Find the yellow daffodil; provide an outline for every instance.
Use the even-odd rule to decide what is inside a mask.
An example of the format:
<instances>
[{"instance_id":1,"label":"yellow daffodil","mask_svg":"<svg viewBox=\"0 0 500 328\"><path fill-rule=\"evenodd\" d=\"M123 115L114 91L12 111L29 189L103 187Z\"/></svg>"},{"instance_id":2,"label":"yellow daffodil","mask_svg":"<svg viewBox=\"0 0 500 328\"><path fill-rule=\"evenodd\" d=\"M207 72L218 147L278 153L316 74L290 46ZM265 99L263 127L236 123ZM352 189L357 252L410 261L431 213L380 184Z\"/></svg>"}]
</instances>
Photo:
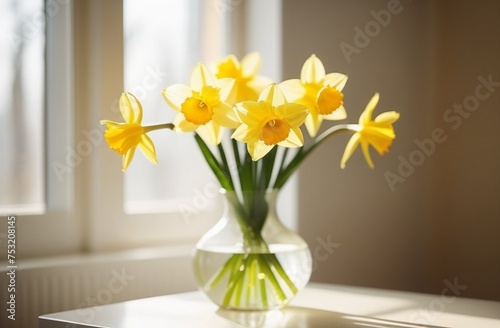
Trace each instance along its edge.
<instances>
[{"instance_id":1,"label":"yellow daffodil","mask_svg":"<svg viewBox=\"0 0 500 328\"><path fill-rule=\"evenodd\" d=\"M216 78L232 78L235 80L234 91L234 103L245 101L256 101L265 87L271 84L271 80L265 77L257 75L261 65L261 57L259 53L254 52L245 56L240 63L234 55L230 55L221 60L216 67Z\"/></svg>"},{"instance_id":2,"label":"yellow daffodil","mask_svg":"<svg viewBox=\"0 0 500 328\"><path fill-rule=\"evenodd\" d=\"M101 123L107 126L104 136L110 148L116 151L118 154L123 155L123 162L122 169L124 172L132 161L137 145L144 154L152 163L157 164L156 154L154 145L152 141L145 133L152 129L145 128L141 125L142 119L142 106L135 96L129 93L122 93L119 102L119 108L126 123L119 123L102 119Z\"/></svg>"},{"instance_id":3,"label":"yellow daffodil","mask_svg":"<svg viewBox=\"0 0 500 328\"><path fill-rule=\"evenodd\" d=\"M398 120L400 115L396 111L385 112L379 115L373 121L371 118L379 99L379 95L377 92L372 98L359 118L359 125L355 125L356 133L352 136L347 145L341 160L341 168L344 168L347 161L353 153L359 144L361 144L361 148L364 156L368 164L373 169L374 165L370 156L369 149L369 145L372 145L380 155L382 155L387 152L395 137L395 133L392 124Z\"/></svg>"},{"instance_id":4,"label":"yellow daffodil","mask_svg":"<svg viewBox=\"0 0 500 328\"><path fill-rule=\"evenodd\" d=\"M276 145L287 147L301 147L303 144L303 137L300 127L304 122L308 113L305 106L295 103L287 103L282 92L276 84L272 84L265 88L259 97L258 102L254 101L245 101L237 104L237 109L242 123L233 134L232 138L247 144L247 148L253 160L256 161L263 157Z\"/></svg>"},{"instance_id":5,"label":"yellow daffodil","mask_svg":"<svg viewBox=\"0 0 500 328\"><path fill-rule=\"evenodd\" d=\"M307 107L309 111L309 115L306 119L305 124L309 134L313 137L317 134L323 120L341 120L346 118L346 112L343 103L343 95L342 91L347 81L347 75L336 73L325 74L325 70L321 61L314 54L306 60L302 68L300 79L292 79L283 82L279 85L289 102L295 102L303 105Z\"/></svg>"},{"instance_id":6,"label":"yellow daffodil","mask_svg":"<svg viewBox=\"0 0 500 328\"><path fill-rule=\"evenodd\" d=\"M231 95L234 83L233 79L226 78L222 79L218 79L203 64L199 63L195 67L191 75L190 86L179 84L175 84L163 90L162 93L167 104L179 113L174 121L175 131L184 132L190 132L195 131L205 140L213 145L217 145L221 142L222 136L222 127L235 128L240 124L237 116L231 105L226 102L227 98Z\"/></svg>"}]
</instances>

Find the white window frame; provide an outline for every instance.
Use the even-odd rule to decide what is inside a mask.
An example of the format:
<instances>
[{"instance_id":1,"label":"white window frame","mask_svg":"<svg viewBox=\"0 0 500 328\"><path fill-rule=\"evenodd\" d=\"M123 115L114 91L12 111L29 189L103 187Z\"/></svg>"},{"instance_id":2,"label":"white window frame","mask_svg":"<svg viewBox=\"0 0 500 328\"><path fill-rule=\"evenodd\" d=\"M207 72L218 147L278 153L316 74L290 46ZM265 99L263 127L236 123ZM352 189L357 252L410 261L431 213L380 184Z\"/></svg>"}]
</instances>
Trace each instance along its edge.
<instances>
[{"instance_id":1,"label":"white window frame","mask_svg":"<svg viewBox=\"0 0 500 328\"><path fill-rule=\"evenodd\" d=\"M193 244L220 218L221 206L196 210L188 217L179 211L160 213L126 214L123 207L124 195L123 190L124 176L121 170L121 157L109 149L102 136L104 129L98 122L102 119L123 121L114 107L123 90L123 0L88 0L62 2L59 12L47 20L47 103L46 128L47 164L47 213L40 216L24 216L17 219L18 231L27 231L17 249L25 257L86 252L96 252L175 244ZM268 61L263 64L264 73L277 81L281 79L280 21L266 20L276 28L272 38L259 36L266 27L262 25L262 13L281 16L281 1L254 1L250 2L217 0L203 3L210 15L221 22L221 15L233 17L245 15L245 26L242 30L234 24L230 34L226 29L226 38L249 38L247 44L240 44L240 49L219 48L220 55L232 52L239 56L250 51L260 51ZM286 189L282 198L286 198L283 208L284 215L291 218L289 226L296 227L296 182L295 178ZM210 48L201 57L209 57L218 49ZM217 2L227 7L215 6Z\"/></svg>"},{"instance_id":2,"label":"white window frame","mask_svg":"<svg viewBox=\"0 0 500 328\"><path fill-rule=\"evenodd\" d=\"M20 215L16 217L16 256L20 258L35 257L47 255L75 253L81 249L82 236L80 223L76 215L74 204L75 168L67 160L68 153L74 143L73 128L74 117L73 90L72 34L71 23L73 8L72 2L57 2L57 11L52 11L53 15L48 15L46 19L46 73L45 83L46 95L45 118L45 164L46 180L45 201L46 205L44 214L38 215ZM2 258L6 258L6 247L1 247Z\"/></svg>"}]
</instances>

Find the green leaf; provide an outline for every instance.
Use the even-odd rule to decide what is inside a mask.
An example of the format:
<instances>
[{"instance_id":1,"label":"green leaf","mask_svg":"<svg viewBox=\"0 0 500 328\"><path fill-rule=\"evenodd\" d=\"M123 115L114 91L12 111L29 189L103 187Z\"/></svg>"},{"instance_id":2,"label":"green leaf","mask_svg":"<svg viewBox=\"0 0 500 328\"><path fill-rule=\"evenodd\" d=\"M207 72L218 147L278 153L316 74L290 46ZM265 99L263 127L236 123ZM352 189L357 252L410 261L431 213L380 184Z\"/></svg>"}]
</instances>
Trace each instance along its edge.
<instances>
[{"instance_id":1,"label":"green leaf","mask_svg":"<svg viewBox=\"0 0 500 328\"><path fill-rule=\"evenodd\" d=\"M263 184L264 184L262 189L265 190L269 187L274 168L276 155L277 153L278 147L276 146L262 159L263 163L262 164L262 175L264 180Z\"/></svg>"},{"instance_id":2,"label":"green leaf","mask_svg":"<svg viewBox=\"0 0 500 328\"><path fill-rule=\"evenodd\" d=\"M281 169L274 185L274 188L281 188L288 180L291 176L299 167L303 160L305 160L312 152L315 149L321 144L328 138L340 132L347 131L355 131L355 127L358 125L350 124L340 124L342 125L337 125L327 130L315 139L313 143L306 148L305 147L301 149L284 169Z\"/></svg>"},{"instance_id":3,"label":"green leaf","mask_svg":"<svg viewBox=\"0 0 500 328\"><path fill-rule=\"evenodd\" d=\"M200 136L195 132L195 139L205 159L209 166L212 170L223 188L229 191L233 191L234 187L231 180L229 172L225 171L223 166L217 159L210 150L206 144Z\"/></svg>"}]
</instances>

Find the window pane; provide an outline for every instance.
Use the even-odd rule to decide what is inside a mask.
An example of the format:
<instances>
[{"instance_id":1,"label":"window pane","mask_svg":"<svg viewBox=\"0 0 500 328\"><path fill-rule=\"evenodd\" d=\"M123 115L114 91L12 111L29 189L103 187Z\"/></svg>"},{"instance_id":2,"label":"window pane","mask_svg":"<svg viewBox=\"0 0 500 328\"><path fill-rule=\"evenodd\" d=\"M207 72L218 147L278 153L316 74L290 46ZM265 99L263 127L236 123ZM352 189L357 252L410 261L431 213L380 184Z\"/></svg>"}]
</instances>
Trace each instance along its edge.
<instances>
[{"instance_id":1,"label":"window pane","mask_svg":"<svg viewBox=\"0 0 500 328\"><path fill-rule=\"evenodd\" d=\"M28 213L42 213L44 208L44 69L45 26L44 7L44 0L28 1L0 0L0 19L3 29L0 35L0 73L0 88L3 92L0 102L0 128L1 132L0 145L0 214L15 213L19 214Z\"/></svg>"},{"instance_id":2,"label":"window pane","mask_svg":"<svg viewBox=\"0 0 500 328\"><path fill-rule=\"evenodd\" d=\"M188 84L192 68L201 59L200 31L199 24L201 16L199 9L200 0L150 0L144 1L124 0L125 67L125 90L131 92L141 101L144 110L143 125L165 122L172 122L177 113L166 104L161 94L162 89L174 83ZM212 174L202 158L191 133L181 134L168 130L161 130L148 133L155 144L159 164L156 166L149 162L138 149L125 175L125 211L129 213L139 212L179 211L179 203L193 199L197 193L209 188L213 190Z\"/></svg>"}]
</instances>

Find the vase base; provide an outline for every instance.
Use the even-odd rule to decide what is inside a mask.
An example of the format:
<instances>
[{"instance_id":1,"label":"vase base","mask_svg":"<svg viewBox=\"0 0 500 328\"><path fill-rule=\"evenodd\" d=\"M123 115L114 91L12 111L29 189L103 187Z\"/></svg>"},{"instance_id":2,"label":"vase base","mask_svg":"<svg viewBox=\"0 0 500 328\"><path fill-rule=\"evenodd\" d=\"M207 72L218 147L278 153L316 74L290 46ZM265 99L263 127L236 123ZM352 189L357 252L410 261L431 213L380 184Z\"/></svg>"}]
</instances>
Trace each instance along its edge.
<instances>
[{"instance_id":1,"label":"vase base","mask_svg":"<svg viewBox=\"0 0 500 328\"><path fill-rule=\"evenodd\" d=\"M194 260L195 277L200 288L211 300L222 308L228 310L267 311L282 308L305 286L309 279L311 272L311 257L308 247L298 247L294 245L269 245L270 253L251 253L233 252L234 248L224 252L220 249L203 250L197 249Z\"/></svg>"}]
</instances>

